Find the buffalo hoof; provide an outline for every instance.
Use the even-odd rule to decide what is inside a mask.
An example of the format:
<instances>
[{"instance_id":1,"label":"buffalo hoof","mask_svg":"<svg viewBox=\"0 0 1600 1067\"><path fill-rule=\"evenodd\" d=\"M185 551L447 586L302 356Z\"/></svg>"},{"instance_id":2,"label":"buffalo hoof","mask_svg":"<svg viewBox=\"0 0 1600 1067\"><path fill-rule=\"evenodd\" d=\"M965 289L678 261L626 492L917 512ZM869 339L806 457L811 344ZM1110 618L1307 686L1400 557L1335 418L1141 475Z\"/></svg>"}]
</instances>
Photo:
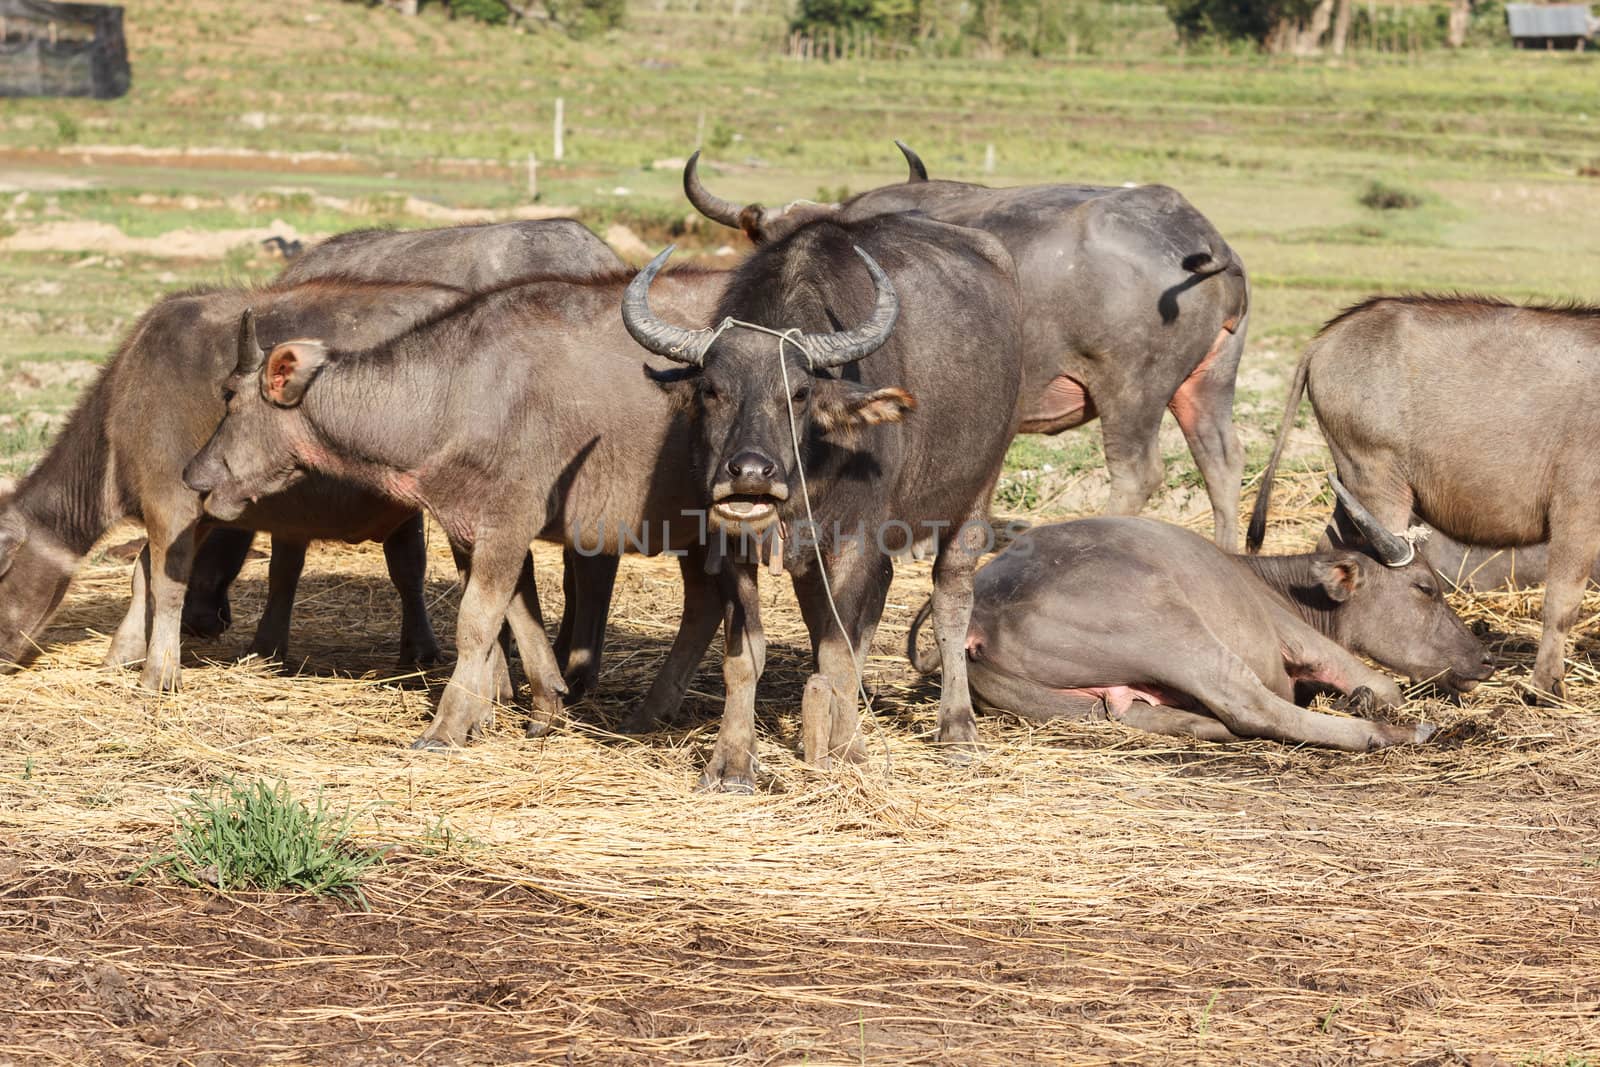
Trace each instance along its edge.
<instances>
[{"instance_id":1,"label":"buffalo hoof","mask_svg":"<svg viewBox=\"0 0 1600 1067\"><path fill-rule=\"evenodd\" d=\"M941 753L947 762L954 766L961 767L973 765L981 760L983 753L982 747L974 742L944 743L941 748Z\"/></svg>"},{"instance_id":2,"label":"buffalo hoof","mask_svg":"<svg viewBox=\"0 0 1600 1067\"><path fill-rule=\"evenodd\" d=\"M433 667L442 662L442 652L436 640L430 640L426 642L415 642L403 641L398 658L397 665L402 668L415 667Z\"/></svg>"},{"instance_id":3,"label":"buffalo hoof","mask_svg":"<svg viewBox=\"0 0 1600 1067\"><path fill-rule=\"evenodd\" d=\"M225 599L219 606L185 611L182 618L182 634L204 640L213 640L221 636L230 629L232 622L231 607Z\"/></svg>"},{"instance_id":4,"label":"buffalo hoof","mask_svg":"<svg viewBox=\"0 0 1600 1067\"><path fill-rule=\"evenodd\" d=\"M1340 710L1356 716L1366 717L1371 715L1377 708L1378 703L1376 694L1368 686L1359 686L1335 702L1335 707Z\"/></svg>"},{"instance_id":5,"label":"buffalo hoof","mask_svg":"<svg viewBox=\"0 0 1600 1067\"><path fill-rule=\"evenodd\" d=\"M708 771L702 775L696 791L703 793L721 793L735 795L753 795L755 791L755 783L751 778L740 775L718 776Z\"/></svg>"},{"instance_id":6,"label":"buffalo hoof","mask_svg":"<svg viewBox=\"0 0 1600 1067\"><path fill-rule=\"evenodd\" d=\"M654 716L643 708L634 708L622 721L618 727L623 734L642 735L656 732L658 724Z\"/></svg>"},{"instance_id":7,"label":"buffalo hoof","mask_svg":"<svg viewBox=\"0 0 1600 1067\"><path fill-rule=\"evenodd\" d=\"M1522 700L1526 705L1541 707L1554 707L1560 705L1563 701L1563 687L1559 680L1546 688L1535 682L1529 682L1522 694Z\"/></svg>"},{"instance_id":8,"label":"buffalo hoof","mask_svg":"<svg viewBox=\"0 0 1600 1067\"><path fill-rule=\"evenodd\" d=\"M151 691L167 693L179 691L181 685L181 670L175 663L164 667L155 661L147 660L140 676L140 687Z\"/></svg>"},{"instance_id":9,"label":"buffalo hoof","mask_svg":"<svg viewBox=\"0 0 1600 1067\"><path fill-rule=\"evenodd\" d=\"M413 741L409 747L416 751L441 751L456 747L448 742L440 739L428 736L424 734Z\"/></svg>"},{"instance_id":10,"label":"buffalo hoof","mask_svg":"<svg viewBox=\"0 0 1600 1067\"><path fill-rule=\"evenodd\" d=\"M598 676L596 671L588 668L570 671L564 676L564 682L567 690L566 694L568 701L575 702L583 699L589 694L594 692L598 685Z\"/></svg>"},{"instance_id":11,"label":"buffalo hoof","mask_svg":"<svg viewBox=\"0 0 1600 1067\"><path fill-rule=\"evenodd\" d=\"M1415 725L1412 743L1423 744L1430 742L1439 732L1438 727L1425 722L1420 722Z\"/></svg>"}]
</instances>

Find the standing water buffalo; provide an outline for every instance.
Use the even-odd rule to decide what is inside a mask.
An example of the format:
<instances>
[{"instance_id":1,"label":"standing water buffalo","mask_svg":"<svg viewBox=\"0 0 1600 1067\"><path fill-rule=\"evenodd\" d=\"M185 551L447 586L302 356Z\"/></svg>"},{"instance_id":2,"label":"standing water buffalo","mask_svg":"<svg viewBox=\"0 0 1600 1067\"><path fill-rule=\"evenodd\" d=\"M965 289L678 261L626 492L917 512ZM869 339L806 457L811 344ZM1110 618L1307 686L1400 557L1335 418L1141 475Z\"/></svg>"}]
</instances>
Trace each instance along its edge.
<instances>
[{"instance_id":1,"label":"standing water buffalo","mask_svg":"<svg viewBox=\"0 0 1600 1067\"><path fill-rule=\"evenodd\" d=\"M1592 399L1600 390L1600 308L1519 306L1483 297L1378 297L1349 308L1326 325L1308 347L1293 380L1283 424L1252 517L1248 541L1253 550L1263 541L1274 473L1303 391L1308 393L1341 480L1377 519L1371 546L1380 559L1397 567L1411 558L1415 546L1397 534L1413 512L1449 537L1469 545L1507 548L1549 542L1543 633L1530 683L1536 697L1560 695L1566 639L1600 549L1600 465L1590 444L1600 432L1600 418Z\"/></svg>"},{"instance_id":2,"label":"standing water buffalo","mask_svg":"<svg viewBox=\"0 0 1600 1067\"><path fill-rule=\"evenodd\" d=\"M1016 424L1022 318L1013 267L1002 245L988 234L912 216L886 215L854 223L819 221L758 249L735 273L708 329L688 329L653 311L646 297L669 248L634 279L622 309L627 328L643 346L686 367L668 386L693 417L699 494L715 530L735 540L763 536L791 573L818 669L802 704L805 758L820 765L860 755L856 727L860 660L870 647L893 572L891 555L930 535L936 543L934 614L947 678L940 704L940 738L957 757L977 740L961 648L970 610L972 570L988 536L987 503ZM754 698L766 651L755 600L753 567L733 563L738 594L724 621L727 704L722 725L702 786L747 791L754 784Z\"/></svg>"},{"instance_id":3,"label":"standing water buffalo","mask_svg":"<svg viewBox=\"0 0 1600 1067\"><path fill-rule=\"evenodd\" d=\"M1171 411L1182 429L1211 497L1216 542L1229 551L1237 547L1238 503L1244 456L1231 423L1235 379L1247 332L1248 284L1241 261L1208 221L1174 189L1157 185L1128 188L1058 185L998 189L954 181L928 181L920 160L901 145L912 163L912 181L862 193L838 205L800 202L778 209L739 205L712 195L699 180L696 152L683 173L686 196L700 212L715 221L744 230L756 244L775 240L812 218L832 217L847 221L884 213L919 212L939 221L981 229L997 235L1015 261L1024 307L1024 356L1019 406L1021 432L1055 434L1100 417L1111 487L1107 512L1130 515L1139 511L1163 479L1158 434L1164 409Z\"/></svg>"},{"instance_id":4,"label":"standing water buffalo","mask_svg":"<svg viewBox=\"0 0 1600 1067\"><path fill-rule=\"evenodd\" d=\"M0 668L13 669L30 659L81 558L112 523L130 515L143 521L148 541L134 574L132 603L113 640L105 663L116 666L144 662L140 682L149 689L175 689L179 682L180 623L195 548L205 532L199 496L181 483L182 468L223 417L222 386L234 363L227 343L246 304L256 306L265 336L286 340L311 329L358 347L375 343L461 301L466 294L450 286L377 284L327 279L287 289L198 291L166 297L143 316L82 398L44 458L0 508ZM336 483L318 479L285 496L254 501L231 520L246 529L266 531L294 543L326 537L351 540L401 538L385 544L390 570L403 599L402 658L431 661L439 652L424 609L421 528L414 511ZM268 610L256 641L282 642L293 582L287 590L273 589L282 612Z\"/></svg>"},{"instance_id":5,"label":"standing water buffalo","mask_svg":"<svg viewBox=\"0 0 1600 1067\"><path fill-rule=\"evenodd\" d=\"M1429 725L1399 726L1308 711L1294 703L1297 683L1308 683L1392 707L1402 699L1393 681L1363 664L1352 650L1417 679L1439 677L1458 689L1469 689L1492 672L1485 649L1446 605L1437 575L1421 560L1393 570L1358 552L1338 551L1275 557L1232 556L1181 528L1146 519L1105 517L1032 528L977 573L973 618L966 642L969 681L978 704L1036 719L1110 717L1153 732L1218 740L1261 737L1359 751L1430 738ZM933 667L915 648L923 610L910 632L908 653L921 671Z\"/></svg>"},{"instance_id":6,"label":"standing water buffalo","mask_svg":"<svg viewBox=\"0 0 1600 1067\"><path fill-rule=\"evenodd\" d=\"M648 355L627 336L615 311L633 274L624 270L585 280L536 280L486 292L382 346L341 350L319 339L289 341L262 352L244 315L227 416L184 471L185 482L204 496L207 511L227 521L256 497L290 489L311 475L331 476L406 509L427 508L468 563L458 620L456 668L419 747L466 743L490 721L498 688L498 632L509 621L523 657L536 709L530 732L540 732L558 715L565 686L539 619L527 544L537 537L613 556L622 551L681 552L687 599L678 642L647 705L674 706L719 621L720 592L705 576L686 419L640 369ZM664 295L678 315L708 317L727 279L723 273L690 270L666 278Z\"/></svg>"},{"instance_id":7,"label":"standing water buffalo","mask_svg":"<svg viewBox=\"0 0 1600 1067\"><path fill-rule=\"evenodd\" d=\"M286 268L273 285L279 289L332 276L371 282L429 282L477 292L536 275L585 277L624 266L609 246L575 220L557 219L469 225L411 231L370 229L347 232L317 244ZM569 552L566 571L567 594L556 650L574 694L593 687L598 673L606 610L616 572L616 556L581 556ZM184 608L184 631L205 637L216 637L232 623L227 591L248 555L255 532L223 528L212 532L199 549ZM275 537L270 566L268 603L250 651L269 659L284 660L294 590L307 545ZM420 513L385 543L386 553L402 553L420 569L426 560ZM231 369L236 352L231 330L217 344L218 357Z\"/></svg>"}]
</instances>

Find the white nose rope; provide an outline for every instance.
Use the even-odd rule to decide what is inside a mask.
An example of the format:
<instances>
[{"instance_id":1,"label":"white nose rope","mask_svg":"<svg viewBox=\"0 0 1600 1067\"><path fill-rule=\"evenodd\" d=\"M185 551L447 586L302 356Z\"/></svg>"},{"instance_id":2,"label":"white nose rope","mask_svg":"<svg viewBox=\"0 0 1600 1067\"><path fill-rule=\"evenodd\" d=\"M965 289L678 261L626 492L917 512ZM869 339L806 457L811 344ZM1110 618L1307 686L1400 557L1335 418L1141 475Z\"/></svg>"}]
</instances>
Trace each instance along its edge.
<instances>
[{"instance_id":1,"label":"white nose rope","mask_svg":"<svg viewBox=\"0 0 1600 1067\"><path fill-rule=\"evenodd\" d=\"M727 317L716 328L707 347L727 329L736 326L768 334L779 339L778 354L785 393L785 400L802 497L818 567L828 605L856 667L858 692L862 700L864 711L883 747L885 756L885 779L889 776L892 765L892 752L879 727L871 701L864 686L864 660L856 649L837 607L817 533L807 482L785 359L785 344L793 344L805 358L809 369L815 365L797 327L782 331L756 324Z\"/></svg>"}]
</instances>

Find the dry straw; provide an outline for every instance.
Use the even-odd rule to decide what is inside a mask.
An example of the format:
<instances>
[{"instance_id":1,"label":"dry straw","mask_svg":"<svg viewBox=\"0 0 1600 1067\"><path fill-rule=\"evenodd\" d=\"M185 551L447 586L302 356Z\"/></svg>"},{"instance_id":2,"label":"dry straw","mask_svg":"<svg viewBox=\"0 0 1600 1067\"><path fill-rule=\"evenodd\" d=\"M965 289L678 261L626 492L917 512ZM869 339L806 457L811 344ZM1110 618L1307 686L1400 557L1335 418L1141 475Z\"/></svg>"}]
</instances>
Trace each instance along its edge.
<instances>
[{"instance_id":1,"label":"dry straw","mask_svg":"<svg viewBox=\"0 0 1600 1067\"><path fill-rule=\"evenodd\" d=\"M445 755L407 751L445 675L407 677L393 668L395 604L375 547L314 550L292 630L300 676L228 661L247 633L192 647L181 695L158 697L94 666L125 603L126 565L102 559L83 571L36 667L2 682L8 742L0 761L0 1062L626 1062L769 1063L1259 1062L1556 1063L1600 1049L1600 687L1580 631L1567 708L1526 709L1517 696L1535 647L1537 598L1505 593L1458 603L1494 630L1504 672L1458 707L1420 698L1397 713L1453 726L1453 743L1356 756L1258 743L1214 746L1148 737L1112 724L1037 726L984 719L985 761L958 770L932 752L936 689L910 672L898 654L908 620L929 588L926 564L903 567L867 670L894 765L815 776L792 757L808 643L787 590L768 580L762 596L772 649L759 707L764 791L751 798L695 795L691 784L714 735L720 677L709 663L680 722L643 741L609 732L645 689L676 625L679 590L669 561L624 563L601 698L573 708L571 725L543 742L522 739L519 712L506 711L483 744ZM216 897L176 886L125 886L121 877L170 838L174 804L223 777L279 779L356 811L359 840L394 851L367 883L369 914L306 898ZM1319 474L1280 480L1272 548L1305 547L1327 512ZM443 552L431 568L440 635L448 640L456 596ZM258 561L236 587L235 618L254 621L266 577ZM541 577L553 610L559 556L540 548Z\"/></svg>"}]
</instances>

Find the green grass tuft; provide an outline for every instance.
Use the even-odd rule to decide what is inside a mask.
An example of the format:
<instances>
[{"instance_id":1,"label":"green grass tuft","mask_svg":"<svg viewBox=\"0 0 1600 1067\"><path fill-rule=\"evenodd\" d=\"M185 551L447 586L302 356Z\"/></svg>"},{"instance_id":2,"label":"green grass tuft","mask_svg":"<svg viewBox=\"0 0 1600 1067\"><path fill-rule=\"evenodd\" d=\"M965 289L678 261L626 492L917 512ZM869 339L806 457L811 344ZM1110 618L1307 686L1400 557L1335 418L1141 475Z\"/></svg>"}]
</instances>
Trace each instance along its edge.
<instances>
[{"instance_id":1,"label":"green grass tuft","mask_svg":"<svg viewBox=\"0 0 1600 1067\"><path fill-rule=\"evenodd\" d=\"M335 815L320 795L311 808L292 795L286 782L271 784L261 780L242 785L229 779L209 795L194 792L176 815L175 851L152 857L134 873L135 878L150 870L162 870L182 883L198 888L208 885L224 892L246 889L273 891L286 890L329 895L367 905L359 882L365 871L382 860L381 852L356 848L349 842L350 812Z\"/></svg>"}]
</instances>

